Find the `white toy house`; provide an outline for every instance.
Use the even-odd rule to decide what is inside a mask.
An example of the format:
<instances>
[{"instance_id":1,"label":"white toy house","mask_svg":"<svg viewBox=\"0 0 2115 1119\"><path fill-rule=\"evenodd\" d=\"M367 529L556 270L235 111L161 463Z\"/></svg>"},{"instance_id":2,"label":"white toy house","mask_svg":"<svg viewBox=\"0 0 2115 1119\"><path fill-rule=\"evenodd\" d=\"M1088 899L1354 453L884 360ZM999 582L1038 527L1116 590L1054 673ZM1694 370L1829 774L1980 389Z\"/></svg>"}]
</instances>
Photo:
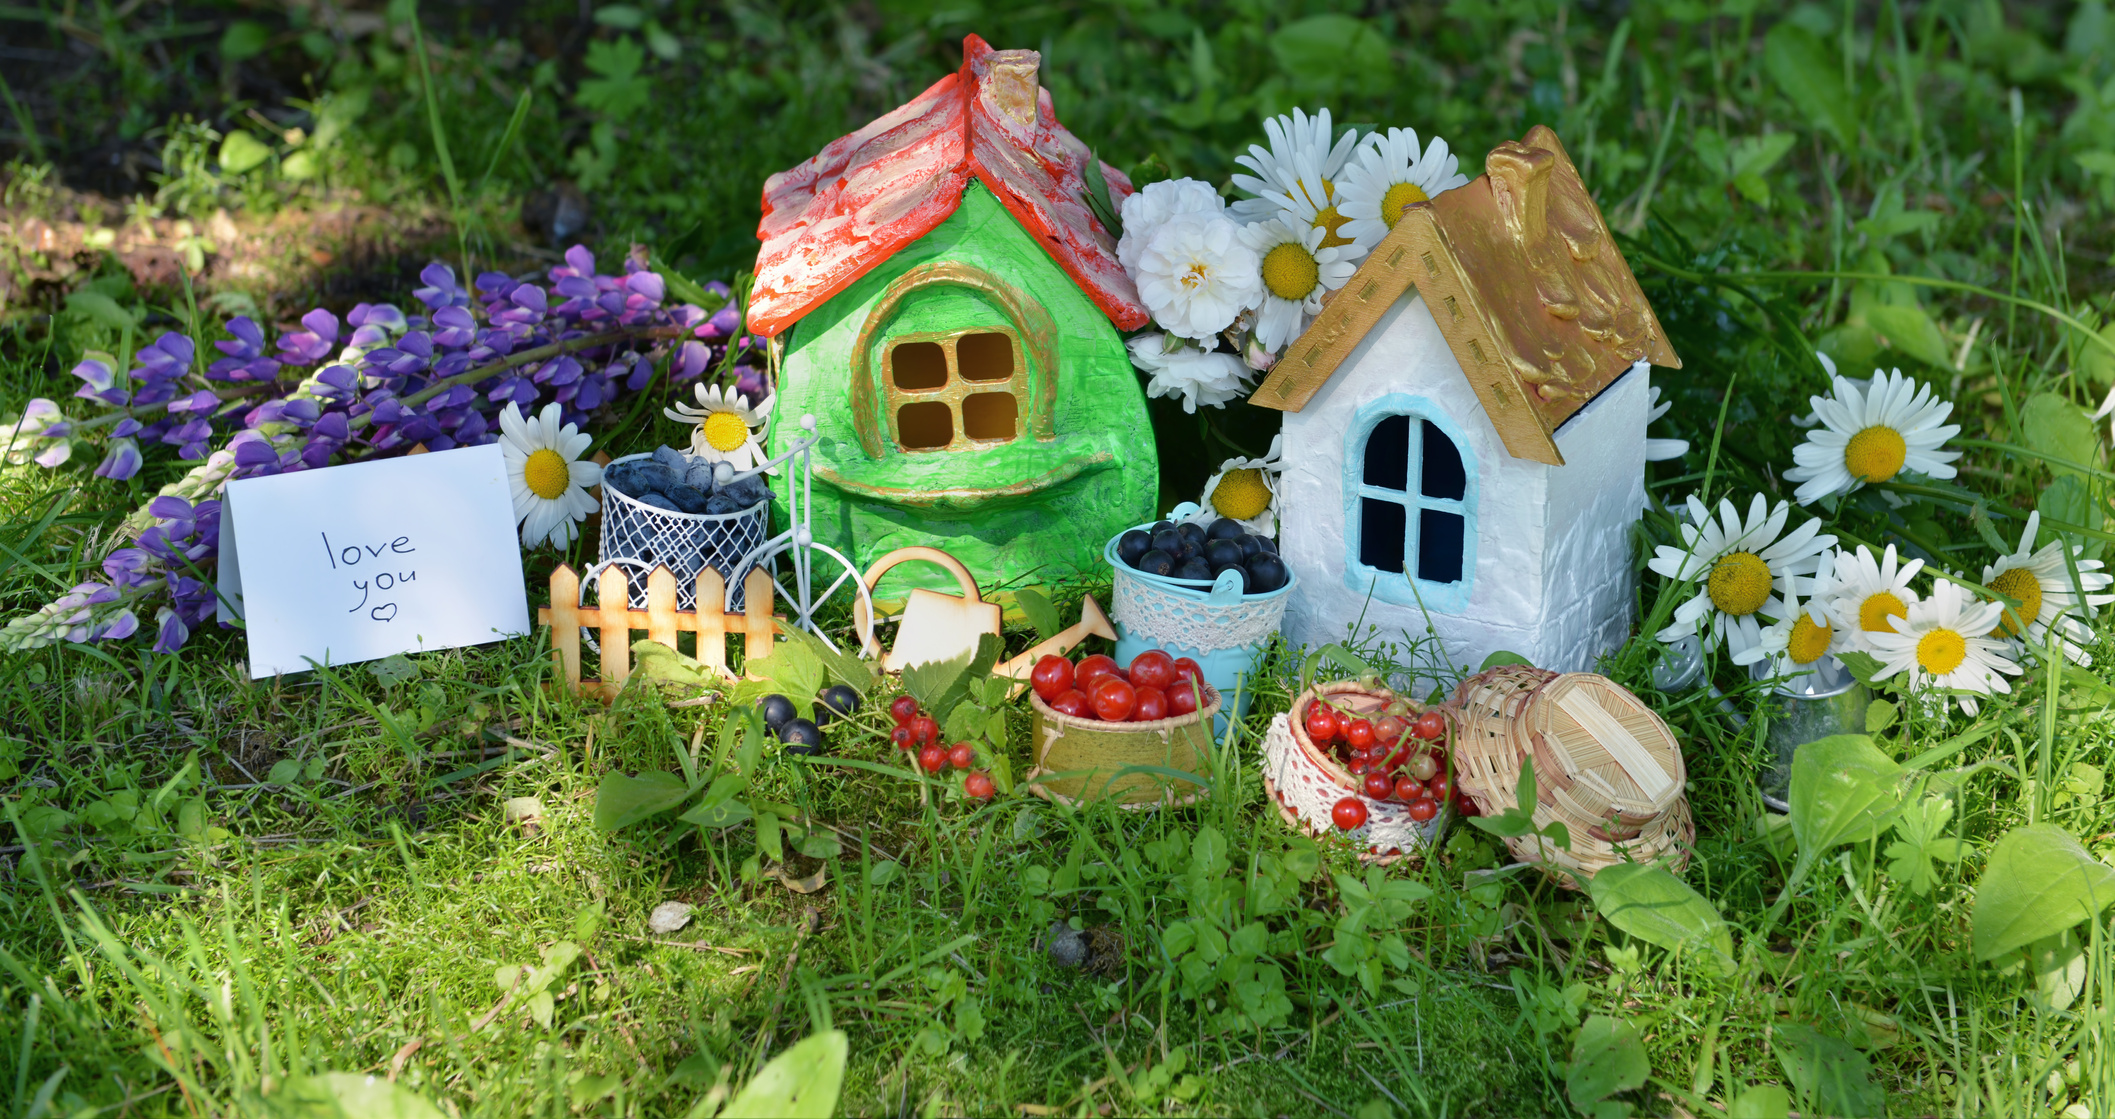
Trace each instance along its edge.
<instances>
[{"instance_id":1,"label":"white toy house","mask_svg":"<svg viewBox=\"0 0 2115 1119\"><path fill-rule=\"evenodd\" d=\"M1281 552L1299 580L1284 621L1288 640L1312 645L1344 639L1353 622L1422 638L1429 622L1452 661L1474 670L1493 651L1508 650L1554 671L1583 671L1629 636L1634 590L1631 530L1643 506L1649 364L1680 365L1556 134L1541 126L1490 153L1485 176L1409 209L1257 390L1250 402L1286 411L1279 503Z\"/></svg>"}]
</instances>

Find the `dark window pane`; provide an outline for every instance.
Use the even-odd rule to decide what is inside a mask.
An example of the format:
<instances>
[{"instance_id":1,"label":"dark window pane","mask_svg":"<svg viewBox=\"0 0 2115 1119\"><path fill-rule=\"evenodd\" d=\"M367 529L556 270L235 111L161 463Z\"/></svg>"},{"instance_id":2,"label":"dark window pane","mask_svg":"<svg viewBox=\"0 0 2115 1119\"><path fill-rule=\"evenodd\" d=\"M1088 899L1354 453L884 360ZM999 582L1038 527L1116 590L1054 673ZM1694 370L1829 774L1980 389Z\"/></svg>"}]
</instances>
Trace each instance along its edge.
<instances>
[{"instance_id":1,"label":"dark window pane","mask_svg":"<svg viewBox=\"0 0 2115 1119\"><path fill-rule=\"evenodd\" d=\"M958 370L964 379L972 381L1002 381L1010 377L1014 371L1014 355L1011 337L993 332L963 335L956 343Z\"/></svg>"},{"instance_id":2,"label":"dark window pane","mask_svg":"<svg viewBox=\"0 0 2115 1119\"><path fill-rule=\"evenodd\" d=\"M898 436L901 446L907 450L926 450L944 448L953 441L954 433L953 415L947 404L940 401L925 401L905 404L898 410Z\"/></svg>"},{"instance_id":3,"label":"dark window pane","mask_svg":"<svg viewBox=\"0 0 2115 1119\"><path fill-rule=\"evenodd\" d=\"M1396 503L1364 497L1361 501L1360 562L1379 571L1393 573L1403 573L1407 521L1405 507Z\"/></svg>"},{"instance_id":4,"label":"dark window pane","mask_svg":"<svg viewBox=\"0 0 2115 1119\"><path fill-rule=\"evenodd\" d=\"M1396 490L1407 490L1410 423L1408 416L1388 416L1373 427L1367 438L1364 454L1363 477L1365 485Z\"/></svg>"},{"instance_id":5,"label":"dark window pane","mask_svg":"<svg viewBox=\"0 0 2115 1119\"><path fill-rule=\"evenodd\" d=\"M1432 509L1421 509L1417 577L1429 582L1448 583L1461 581L1463 573L1465 520L1461 515Z\"/></svg>"},{"instance_id":6,"label":"dark window pane","mask_svg":"<svg viewBox=\"0 0 2115 1119\"><path fill-rule=\"evenodd\" d=\"M893 381L899 389L921 391L942 388L947 382L948 377L946 355L941 346L932 342L907 342L896 345L889 351L888 360Z\"/></svg>"},{"instance_id":7,"label":"dark window pane","mask_svg":"<svg viewBox=\"0 0 2115 1119\"><path fill-rule=\"evenodd\" d=\"M971 439L1012 439L1016 436L1017 403L1013 394L1001 392L986 392L969 395L962 401L962 421L964 434Z\"/></svg>"},{"instance_id":8,"label":"dark window pane","mask_svg":"<svg viewBox=\"0 0 2115 1119\"><path fill-rule=\"evenodd\" d=\"M1458 448L1438 426L1429 422L1422 422L1423 460L1420 490L1424 496L1456 500L1464 499L1466 485L1465 469Z\"/></svg>"}]
</instances>

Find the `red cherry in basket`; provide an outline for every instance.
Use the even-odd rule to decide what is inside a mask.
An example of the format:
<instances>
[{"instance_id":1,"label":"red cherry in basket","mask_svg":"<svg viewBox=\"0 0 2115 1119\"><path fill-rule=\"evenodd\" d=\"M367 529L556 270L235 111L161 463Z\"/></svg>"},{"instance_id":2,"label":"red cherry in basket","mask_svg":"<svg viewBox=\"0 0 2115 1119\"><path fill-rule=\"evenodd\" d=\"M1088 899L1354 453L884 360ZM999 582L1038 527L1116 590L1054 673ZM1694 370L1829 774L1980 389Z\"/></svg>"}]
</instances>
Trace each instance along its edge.
<instances>
[{"instance_id":1,"label":"red cherry in basket","mask_svg":"<svg viewBox=\"0 0 2115 1119\"><path fill-rule=\"evenodd\" d=\"M1394 794L1397 800L1407 804L1425 796L1425 790L1422 784L1410 777L1404 776L1396 779L1394 783Z\"/></svg>"},{"instance_id":2,"label":"red cherry in basket","mask_svg":"<svg viewBox=\"0 0 2115 1119\"><path fill-rule=\"evenodd\" d=\"M1393 794L1395 784L1386 774L1379 772L1369 772L1364 778L1362 790L1366 797L1376 800L1386 800Z\"/></svg>"},{"instance_id":3,"label":"red cherry in basket","mask_svg":"<svg viewBox=\"0 0 2115 1119\"><path fill-rule=\"evenodd\" d=\"M1445 732L1445 717L1436 709L1426 711L1418 717L1414 725L1413 733L1418 737L1429 741L1441 738Z\"/></svg>"},{"instance_id":4,"label":"red cherry in basket","mask_svg":"<svg viewBox=\"0 0 2115 1119\"><path fill-rule=\"evenodd\" d=\"M1032 670L1031 679L1035 691L1046 703L1073 687L1074 677L1074 668L1071 662L1061 655L1049 654L1039 659Z\"/></svg>"},{"instance_id":5,"label":"red cherry in basket","mask_svg":"<svg viewBox=\"0 0 2115 1119\"><path fill-rule=\"evenodd\" d=\"M1173 661L1175 676L1176 680L1195 680L1201 683L1204 682L1204 675L1200 664L1192 658L1182 657Z\"/></svg>"},{"instance_id":6,"label":"red cherry in basket","mask_svg":"<svg viewBox=\"0 0 2115 1119\"><path fill-rule=\"evenodd\" d=\"M1371 722L1361 717L1344 722L1342 726L1342 733L1346 742L1356 750L1368 750L1373 746L1376 740L1375 730Z\"/></svg>"},{"instance_id":7,"label":"red cherry in basket","mask_svg":"<svg viewBox=\"0 0 2115 1119\"><path fill-rule=\"evenodd\" d=\"M1412 819L1420 823L1429 821L1437 815L1439 810L1438 802L1428 796L1411 801L1408 807L1408 813Z\"/></svg>"},{"instance_id":8,"label":"red cherry in basket","mask_svg":"<svg viewBox=\"0 0 2115 1119\"><path fill-rule=\"evenodd\" d=\"M1081 659L1073 671L1073 686L1092 696L1095 685L1103 678L1119 671L1119 666L1113 658L1100 654L1094 654Z\"/></svg>"},{"instance_id":9,"label":"red cherry in basket","mask_svg":"<svg viewBox=\"0 0 2115 1119\"><path fill-rule=\"evenodd\" d=\"M949 763L956 769L971 769L975 763L975 753L974 748L970 743L961 742L954 745L948 753Z\"/></svg>"},{"instance_id":10,"label":"red cherry in basket","mask_svg":"<svg viewBox=\"0 0 2115 1119\"><path fill-rule=\"evenodd\" d=\"M1374 724L1375 737L1379 742L1395 744L1409 728L1409 722L1394 715L1385 715Z\"/></svg>"},{"instance_id":11,"label":"red cherry in basket","mask_svg":"<svg viewBox=\"0 0 2115 1119\"><path fill-rule=\"evenodd\" d=\"M1454 802L1456 814L1464 818L1480 816L1480 810L1474 801L1457 790Z\"/></svg>"},{"instance_id":12,"label":"red cherry in basket","mask_svg":"<svg viewBox=\"0 0 2115 1119\"><path fill-rule=\"evenodd\" d=\"M901 725L907 724L917 716L919 708L916 700L908 695L902 695L897 697L891 702L889 710L892 717L896 724Z\"/></svg>"},{"instance_id":13,"label":"red cherry in basket","mask_svg":"<svg viewBox=\"0 0 2115 1119\"><path fill-rule=\"evenodd\" d=\"M1408 759L1407 770L1410 776L1421 782L1431 780L1439 771L1439 765L1437 760L1430 752L1420 751Z\"/></svg>"},{"instance_id":14,"label":"red cherry in basket","mask_svg":"<svg viewBox=\"0 0 2115 1119\"><path fill-rule=\"evenodd\" d=\"M1174 660L1162 650L1149 650L1136 656L1129 667L1130 680L1136 687L1151 688L1165 691L1175 680Z\"/></svg>"},{"instance_id":15,"label":"red cherry in basket","mask_svg":"<svg viewBox=\"0 0 2115 1119\"><path fill-rule=\"evenodd\" d=\"M1158 688L1143 686L1136 686L1135 706L1130 720L1142 722L1162 720L1170 716L1170 697Z\"/></svg>"},{"instance_id":16,"label":"red cherry in basket","mask_svg":"<svg viewBox=\"0 0 2115 1119\"><path fill-rule=\"evenodd\" d=\"M890 737L892 742L900 749L907 751L914 750L917 746L914 734L907 725L898 725L891 730Z\"/></svg>"},{"instance_id":17,"label":"red cherry in basket","mask_svg":"<svg viewBox=\"0 0 2115 1119\"><path fill-rule=\"evenodd\" d=\"M948 758L948 752L937 745L927 745L920 749L918 760L920 767L929 773L936 773L945 768Z\"/></svg>"},{"instance_id":18,"label":"red cherry in basket","mask_svg":"<svg viewBox=\"0 0 2115 1119\"><path fill-rule=\"evenodd\" d=\"M1450 797L1453 791L1453 786L1450 775L1442 771L1426 783L1428 794L1436 800L1444 801Z\"/></svg>"},{"instance_id":19,"label":"red cherry in basket","mask_svg":"<svg viewBox=\"0 0 2115 1119\"><path fill-rule=\"evenodd\" d=\"M988 774L981 772L972 772L965 778L964 787L965 793L972 798L982 800L989 800L996 794L995 783Z\"/></svg>"},{"instance_id":20,"label":"red cherry in basket","mask_svg":"<svg viewBox=\"0 0 2115 1119\"><path fill-rule=\"evenodd\" d=\"M1096 716L1103 721L1114 722L1128 721L1136 705L1137 694L1132 685L1124 680L1106 676L1096 684L1091 694L1091 703Z\"/></svg>"},{"instance_id":21,"label":"red cherry in basket","mask_svg":"<svg viewBox=\"0 0 2115 1119\"><path fill-rule=\"evenodd\" d=\"M1409 751L1406 744L1399 744L1383 754L1382 766L1384 770L1393 773L1403 768L1409 758Z\"/></svg>"},{"instance_id":22,"label":"red cherry in basket","mask_svg":"<svg viewBox=\"0 0 2115 1119\"><path fill-rule=\"evenodd\" d=\"M1348 772L1355 777L1362 778L1372 771L1371 763L1362 757L1355 755L1347 767Z\"/></svg>"},{"instance_id":23,"label":"red cherry in basket","mask_svg":"<svg viewBox=\"0 0 2115 1119\"><path fill-rule=\"evenodd\" d=\"M1199 690L1193 686L1192 682L1178 680L1174 686L1167 691L1169 715L1174 717L1192 714L1199 710Z\"/></svg>"},{"instance_id":24,"label":"red cherry in basket","mask_svg":"<svg viewBox=\"0 0 2115 1119\"><path fill-rule=\"evenodd\" d=\"M910 721L909 727L914 737L921 746L937 744L940 733L938 723L929 716L921 715Z\"/></svg>"},{"instance_id":25,"label":"red cherry in basket","mask_svg":"<svg viewBox=\"0 0 2115 1119\"><path fill-rule=\"evenodd\" d=\"M1337 828L1347 831L1353 830L1365 824L1368 814L1367 806L1360 798L1347 796L1336 802L1331 811L1332 820Z\"/></svg>"},{"instance_id":26,"label":"red cherry in basket","mask_svg":"<svg viewBox=\"0 0 2115 1119\"><path fill-rule=\"evenodd\" d=\"M1078 718L1093 718L1091 705L1087 694L1075 687L1062 693L1054 699L1048 701L1053 710L1068 716Z\"/></svg>"},{"instance_id":27,"label":"red cherry in basket","mask_svg":"<svg viewBox=\"0 0 2115 1119\"><path fill-rule=\"evenodd\" d=\"M1338 737L1340 727L1338 719L1334 711L1318 702L1311 704L1304 720L1304 728L1309 737L1317 744L1327 744Z\"/></svg>"}]
</instances>

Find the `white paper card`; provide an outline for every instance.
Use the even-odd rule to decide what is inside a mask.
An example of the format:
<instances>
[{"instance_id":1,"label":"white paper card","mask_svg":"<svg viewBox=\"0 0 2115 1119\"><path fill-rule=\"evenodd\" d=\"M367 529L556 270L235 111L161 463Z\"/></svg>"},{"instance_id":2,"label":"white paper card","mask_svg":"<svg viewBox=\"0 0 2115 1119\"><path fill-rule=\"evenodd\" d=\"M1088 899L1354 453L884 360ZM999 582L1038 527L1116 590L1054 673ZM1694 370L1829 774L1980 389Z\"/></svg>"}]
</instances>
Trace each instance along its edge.
<instances>
[{"instance_id":1,"label":"white paper card","mask_svg":"<svg viewBox=\"0 0 2115 1119\"><path fill-rule=\"evenodd\" d=\"M219 581L224 619L231 600L246 623L252 679L404 653L477 644L529 632L526 592L504 459L499 445L492 444L229 482L225 489Z\"/></svg>"}]
</instances>

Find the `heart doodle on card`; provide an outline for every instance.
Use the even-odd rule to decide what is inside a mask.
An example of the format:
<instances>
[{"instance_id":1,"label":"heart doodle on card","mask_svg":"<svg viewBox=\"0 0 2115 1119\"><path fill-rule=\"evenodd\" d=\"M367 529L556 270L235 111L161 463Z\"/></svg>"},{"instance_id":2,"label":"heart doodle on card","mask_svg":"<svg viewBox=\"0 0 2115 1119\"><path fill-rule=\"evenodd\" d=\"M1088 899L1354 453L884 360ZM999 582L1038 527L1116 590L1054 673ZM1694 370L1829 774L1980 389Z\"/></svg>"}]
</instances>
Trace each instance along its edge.
<instances>
[{"instance_id":1,"label":"heart doodle on card","mask_svg":"<svg viewBox=\"0 0 2115 1119\"><path fill-rule=\"evenodd\" d=\"M392 602L373 607L370 611L370 616L375 620L385 622L391 621L395 617L398 607L396 603Z\"/></svg>"}]
</instances>

